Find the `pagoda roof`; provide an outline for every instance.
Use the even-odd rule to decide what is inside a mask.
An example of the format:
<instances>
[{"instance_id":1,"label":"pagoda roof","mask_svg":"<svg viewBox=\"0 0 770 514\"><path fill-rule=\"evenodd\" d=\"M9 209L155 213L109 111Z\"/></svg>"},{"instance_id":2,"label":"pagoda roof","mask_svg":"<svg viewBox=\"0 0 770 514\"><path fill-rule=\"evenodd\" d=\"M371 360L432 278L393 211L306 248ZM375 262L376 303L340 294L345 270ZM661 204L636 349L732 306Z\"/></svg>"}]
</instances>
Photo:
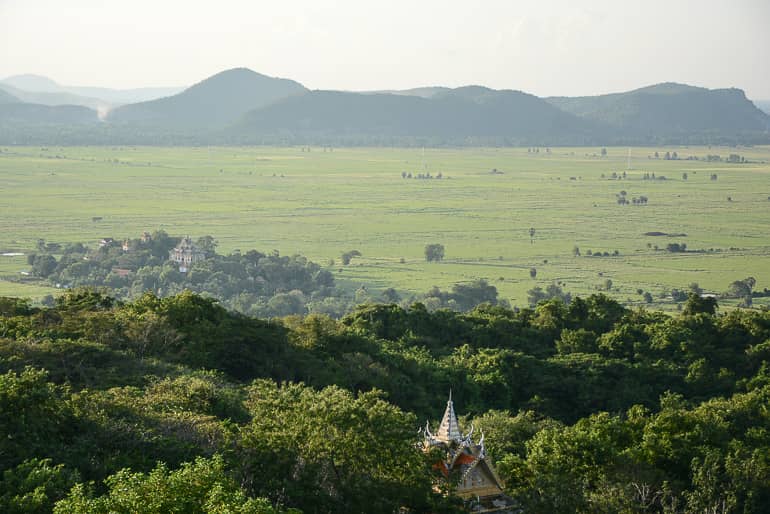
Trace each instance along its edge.
<instances>
[{"instance_id":1,"label":"pagoda roof","mask_svg":"<svg viewBox=\"0 0 770 514\"><path fill-rule=\"evenodd\" d=\"M455 412L452 399L451 391L450 391L446 409L439 427L438 431L435 436L436 440L448 443L452 441L460 441L463 437Z\"/></svg>"}]
</instances>

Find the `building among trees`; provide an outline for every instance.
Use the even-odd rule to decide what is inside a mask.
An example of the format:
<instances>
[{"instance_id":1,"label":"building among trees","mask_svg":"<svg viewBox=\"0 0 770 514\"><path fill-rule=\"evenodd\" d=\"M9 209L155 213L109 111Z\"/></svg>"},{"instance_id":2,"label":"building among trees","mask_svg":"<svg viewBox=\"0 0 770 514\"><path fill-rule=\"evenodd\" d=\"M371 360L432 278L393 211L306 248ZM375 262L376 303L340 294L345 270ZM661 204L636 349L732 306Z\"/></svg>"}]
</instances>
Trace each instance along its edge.
<instances>
[{"instance_id":1,"label":"building among trees","mask_svg":"<svg viewBox=\"0 0 770 514\"><path fill-rule=\"evenodd\" d=\"M436 434L431 433L430 424L426 422L425 431L424 449L427 453L438 449L443 458L433 465L450 483L450 489L465 501L468 508L473 512L512 512L516 510L513 500L503 494L504 484L498 476L486 452L483 431L478 442L473 441L473 425L467 434L463 435L455 413L450 392L445 412Z\"/></svg>"},{"instance_id":2,"label":"building among trees","mask_svg":"<svg viewBox=\"0 0 770 514\"><path fill-rule=\"evenodd\" d=\"M205 252L194 245L190 237L188 236L182 239L177 247L173 248L169 253L169 259L179 265L179 271L182 273L186 273L194 263L201 261L205 259Z\"/></svg>"}]
</instances>

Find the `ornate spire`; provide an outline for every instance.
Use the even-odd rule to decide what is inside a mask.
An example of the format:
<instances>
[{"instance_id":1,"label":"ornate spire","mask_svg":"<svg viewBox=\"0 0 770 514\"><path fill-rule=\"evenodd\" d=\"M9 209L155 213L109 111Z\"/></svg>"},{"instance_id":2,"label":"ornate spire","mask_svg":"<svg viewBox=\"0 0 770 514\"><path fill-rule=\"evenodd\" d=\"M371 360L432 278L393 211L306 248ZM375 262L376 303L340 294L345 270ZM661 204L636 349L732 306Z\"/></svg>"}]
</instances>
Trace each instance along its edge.
<instances>
[{"instance_id":1,"label":"ornate spire","mask_svg":"<svg viewBox=\"0 0 770 514\"><path fill-rule=\"evenodd\" d=\"M451 393L451 389L450 391L446 409L437 433L434 438L447 443L451 441L458 441L462 439L462 434L455 413Z\"/></svg>"}]
</instances>

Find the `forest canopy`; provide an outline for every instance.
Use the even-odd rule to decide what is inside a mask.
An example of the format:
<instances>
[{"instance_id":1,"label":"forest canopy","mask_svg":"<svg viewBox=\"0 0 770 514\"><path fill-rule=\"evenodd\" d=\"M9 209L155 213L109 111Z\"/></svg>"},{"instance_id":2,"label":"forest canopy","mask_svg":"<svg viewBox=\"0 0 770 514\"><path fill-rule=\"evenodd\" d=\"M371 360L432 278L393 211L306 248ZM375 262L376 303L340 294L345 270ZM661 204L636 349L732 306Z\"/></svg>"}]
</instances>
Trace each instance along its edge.
<instances>
[{"instance_id":1,"label":"forest canopy","mask_svg":"<svg viewBox=\"0 0 770 514\"><path fill-rule=\"evenodd\" d=\"M418 445L417 427L440 416L450 387L458 411L482 430L507 492L528 512L695 512L724 507L725 511L760 512L770 500L770 367L770 312L734 310L723 315L693 295L679 316L629 309L600 294L563 303L557 298L517 312L488 304L464 314L447 310L428 311L424 306L365 305L338 321L323 315L264 320L226 310L214 300L188 292L163 298L148 293L127 304L89 289L71 289L51 307L37 308L19 299L0 298L0 467L4 470L0 490L0 511L14 512L107 512L111 511L166 512L170 496L203 512L270 512L296 508L305 512L392 512L403 506L414 512L453 512L458 500L434 492L438 479Z\"/></svg>"}]
</instances>

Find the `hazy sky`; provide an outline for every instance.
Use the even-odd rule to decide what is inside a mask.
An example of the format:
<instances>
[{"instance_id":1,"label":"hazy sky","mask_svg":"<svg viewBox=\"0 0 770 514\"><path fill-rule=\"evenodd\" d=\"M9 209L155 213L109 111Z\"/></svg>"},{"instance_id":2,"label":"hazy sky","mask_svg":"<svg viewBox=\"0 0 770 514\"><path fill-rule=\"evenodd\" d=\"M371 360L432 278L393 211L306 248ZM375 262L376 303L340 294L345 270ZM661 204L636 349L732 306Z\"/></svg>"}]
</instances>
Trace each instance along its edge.
<instances>
[{"instance_id":1,"label":"hazy sky","mask_svg":"<svg viewBox=\"0 0 770 514\"><path fill-rule=\"evenodd\" d=\"M539 95L579 95L621 91L667 80L709 87L741 87L753 99L770 99L770 0L694 1L672 0L531 0L331 0L215 0L0 0L0 77L23 73L44 74L63 84L120 87L189 85L223 69L243 66L265 74L296 79L311 88L362 90L423 86L480 84L496 88L519 89Z\"/></svg>"}]
</instances>

